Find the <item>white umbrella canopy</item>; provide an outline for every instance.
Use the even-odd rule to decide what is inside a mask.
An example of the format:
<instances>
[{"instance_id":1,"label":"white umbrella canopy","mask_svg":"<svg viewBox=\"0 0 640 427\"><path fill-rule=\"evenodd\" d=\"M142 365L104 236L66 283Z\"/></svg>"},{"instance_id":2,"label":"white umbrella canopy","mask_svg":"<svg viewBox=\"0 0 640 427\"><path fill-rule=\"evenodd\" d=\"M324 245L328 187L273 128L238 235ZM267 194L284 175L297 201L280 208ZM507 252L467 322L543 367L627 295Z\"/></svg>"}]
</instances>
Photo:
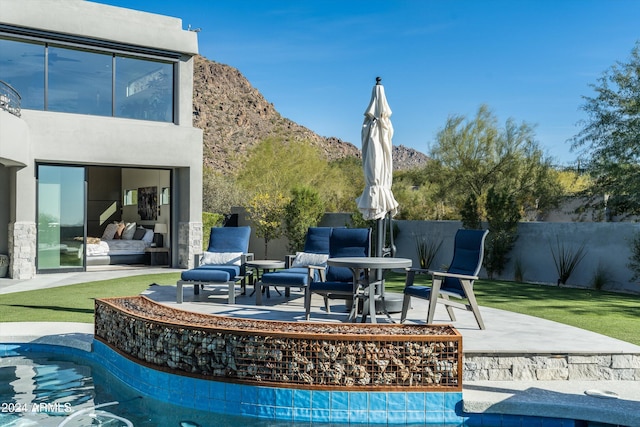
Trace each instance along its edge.
<instances>
[{"instance_id":1,"label":"white umbrella canopy","mask_svg":"<svg viewBox=\"0 0 640 427\"><path fill-rule=\"evenodd\" d=\"M368 220L383 219L388 212L392 217L397 213L398 205L391 190L392 182L392 146L393 128L390 118L392 112L387 102L384 89L380 82L381 78L376 78L377 82L373 89L370 103L364 114L365 118L362 128L362 150L365 187L361 196L356 199L357 205L364 218Z\"/></svg>"}]
</instances>

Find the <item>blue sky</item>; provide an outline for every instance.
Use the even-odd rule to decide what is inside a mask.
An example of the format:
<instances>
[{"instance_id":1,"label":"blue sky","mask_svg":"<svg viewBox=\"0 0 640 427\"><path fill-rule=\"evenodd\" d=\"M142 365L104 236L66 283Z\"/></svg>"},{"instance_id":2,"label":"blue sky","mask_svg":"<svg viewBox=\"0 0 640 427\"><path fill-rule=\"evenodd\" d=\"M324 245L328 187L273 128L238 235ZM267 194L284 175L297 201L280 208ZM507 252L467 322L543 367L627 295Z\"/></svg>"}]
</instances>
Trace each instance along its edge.
<instances>
[{"instance_id":1,"label":"blue sky","mask_svg":"<svg viewBox=\"0 0 640 427\"><path fill-rule=\"evenodd\" d=\"M200 54L211 60L236 67L282 115L324 136L335 136L360 147L360 128L376 76L381 76L393 114L394 145L402 144L428 154L430 146L450 115L473 117L481 104L488 104L502 126L508 117L534 125L538 142L558 164L570 164L576 157L567 141L580 130L579 121L587 118L580 110L584 97L594 94L589 86L617 61L626 61L636 41L640 39L640 0L367 0L312 1L298 0L153 0L97 0L103 3L182 18L184 27L201 28L199 35Z\"/></svg>"}]
</instances>

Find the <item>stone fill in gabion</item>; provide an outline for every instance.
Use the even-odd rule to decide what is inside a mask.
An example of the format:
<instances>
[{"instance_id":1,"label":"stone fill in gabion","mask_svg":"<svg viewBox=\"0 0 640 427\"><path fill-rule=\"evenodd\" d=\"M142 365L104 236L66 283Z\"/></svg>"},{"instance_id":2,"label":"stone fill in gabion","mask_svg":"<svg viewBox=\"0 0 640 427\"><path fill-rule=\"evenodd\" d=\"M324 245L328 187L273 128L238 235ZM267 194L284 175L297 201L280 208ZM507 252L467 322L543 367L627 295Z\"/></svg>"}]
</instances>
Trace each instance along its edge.
<instances>
[{"instance_id":1,"label":"stone fill in gabion","mask_svg":"<svg viewBox=\"0 0 640 427\"><path fill-rule=\"evenodd\" d=\"M95 337L113 348L145 364L178 373L232 382L304 388L375 390L382 389L398 389L456 391L461 390L461 335L449 325L419 325L331 324L307 322L286 322L255 320L209 315L177 310L154 302L144 296L96 300Z\"/></svg>"}]
</instances>

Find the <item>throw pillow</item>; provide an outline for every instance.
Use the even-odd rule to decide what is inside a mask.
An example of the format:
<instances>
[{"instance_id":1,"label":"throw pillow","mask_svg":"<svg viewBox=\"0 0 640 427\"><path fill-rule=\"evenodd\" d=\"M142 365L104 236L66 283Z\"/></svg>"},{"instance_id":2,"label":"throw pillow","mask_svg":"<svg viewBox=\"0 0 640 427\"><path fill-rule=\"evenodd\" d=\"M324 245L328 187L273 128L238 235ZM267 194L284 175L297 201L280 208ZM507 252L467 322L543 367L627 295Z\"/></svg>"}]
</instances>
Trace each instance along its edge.
<instances>
[{"instance_id":1,"label":"throw pillow","mask_svg":"<svg viewBox=\"0 0 640 427\"><path fill-rule=\"evenodd\" d=\"M133 240L142 240L146 233L147 229L146 229L143 227L138 227L135 231L135 232L133 236Z\"/></svg>"},{"instance_id":2,"label":"throw pillow","mask_svg":"<svg viewBox=\"0 0 640 427\"><path fill-rule=\"evenodd\" d=\"M151 229L146 229L144 237L141 240L150 245L153 241L154 235L154 231Z\"/></svg>"},{"instance_id":3,"label":"throw pillow","mask_svg":"<svg viewBox=\"0 0 640 427\"><path fill-rule=\"evenodd\" d=\"M116 239L120 239L122 238L122 234L125 228L125 224L122 222L118 223L115 225L117 226L115 234L113 238Z\"/></svg>"},{"instance_id":4,"label":"throw pillow","mask_svg":"<svg viewBox=\"0 0 640 427\"><path fill-rule=\"evenodd\" d=\"M102 240L113 240L117 229L117 223L111 223L106 226L102 236Z\"/></svg>"},{"instance_id":5,"label":"throw pillow","mask_svg":"<svg viewBox=\"0 0 640 427\"><path fill-rule=\"evenodd\" d=\"M125 227L122 234L122 239L125 240L132 240L134 236L136 229L136 225L135 221L130 223L126 223Z\"/></svg>"},{"instance_id":6,"label":"throw pillow","mask_svg":"<svg viewBox=\"0 0 640 427\"><path fill-rule=\"evenodd\" d=\"M301 252L297 252L294 260L291 267L306 267L310 265L317 266L326 266L327 259L329 258L329 254L322 254Z\"/></svg>"},{"instance_id":7,"label":"throw pillow","mask_svg":"<svg viewBox=\"0 0 640 427\"><path fill-rule=\"evenodd\" d=\"M201 262L202 265L241 265L242 258L243 252L211 252L205 251L203 255Z\"/></svg>"}]
</instances>

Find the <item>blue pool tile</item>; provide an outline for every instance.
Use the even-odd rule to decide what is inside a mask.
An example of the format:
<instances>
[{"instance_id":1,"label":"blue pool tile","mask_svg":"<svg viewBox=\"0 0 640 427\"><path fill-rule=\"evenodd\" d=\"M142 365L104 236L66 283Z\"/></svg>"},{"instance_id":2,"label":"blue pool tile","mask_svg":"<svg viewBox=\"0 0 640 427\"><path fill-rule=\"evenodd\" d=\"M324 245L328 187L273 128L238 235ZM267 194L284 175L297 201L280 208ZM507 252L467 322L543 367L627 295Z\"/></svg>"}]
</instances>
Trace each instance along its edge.
<instances>
[{"instance_id":1,"label":"blue pool tile","mask_svg":"<svg viewBox=\"0 0 640 427\"><path fill-rule=\"evenodd\" d=\"M387 413L387 422L390 424L402 424L406 423L406 411L404 410L389 410Z\"/></svg>"},{"instance_id":2,"label":"blue pool tile","mask_svg":"<svg viewBox=\"0 0 640 427\"><path fill-rule=\"evenodd\" d=\"M349 409L349 423L356 424L364 424L368 423L369 419L369 416L368 411L364 410L355 410L351 409L350 411Z\"/></svg>"},{"instance_id":3,"label":"blue pool tile","mask_svg":"<svg viewBox=\"0 0 640 427\"><path fill-rule=\"evenodd\" d=\"M349 408L349 393L345 391L332 391L331 394L330 405L332 411L347 411Z\"/></svg>"},{"instance_id":4,"label":"blue pool tile","mask_svg":"<svg viewBox=\"0 0 640 427\"><path fill-rule=\"evenodd\" d=\"M240 413L242 404L238 401L225 401L224 411L223 412L227 414L230 414L237 415Z\"/></svg>"},{"instance_id":5,"label":"blue pool tile","mask_svg":"<svg viewBox=\"0 0 640 427\"><path fill-rule=\"evenodd\" d=\"M194 383L195 397L200 398L209 399L210 395L210 387L213 382L205 380L199 379L194 379Z\"/></svg>"},{"instance_id":6,"label":"blue pool tile","mask_svg":"<svg viewBox=\"0 0 640 427\"><path fill-rule=\"evenodd\" d=\"M406 393L402 392L390 392L387 396L387 410L389 413L394 412L405 412L407 405L407 397Z\"/></svg>"},{"instance_id":7,"label":"blue pool tile","mask_svg":"<svg viewBox=\"0 0 640 427\"><path fill-rule=\"evenodd\" d=\"M256 415L260 418L271 419L275 419L275 412L276 414L275 407L272 405L271 405L259 403L253 406L255 406Z\"/></svg>"},{"instance_id":8,"label":"blue pool tile","mask_svg":"<svg viewBox=\"0 0 640 427\"><path fill-rule=\"evenodd\" d=\"M456 411L445 410L443 413L443 422L452 424L454 423L458 423L463 424L466 418L462 416L455 412Z\"/></svg>"},{"instance_id":9,"label":"blue pool tile","mask_svg":"<svg viewBox=\"0 0 640 427\"><path fill-rule=\"evenodd\" d=\"M207 401L207 410L210 412L221 413L225 413L226 411L225 409L226 403L224 400L218 399L210 399L208 400Z\"/></svg>"},{"instance_id":10,"label":"blue pool tile","mask_svg":"<svg viewBox=\"0 0 640 427\"><path fill-rule=\"evenodd\" d=\"M409 410L407 411L406 412L406 423L408 424L417 423L424 424L426 421L426 415L424 410L420 411L415 411Z\"/></svg>"},{"instance_id":11,"label":"blue pool tile","mask_svg":"<svg viewBox=\"0 0 640 427\"><path fill-rule=\"evenodd\" d=\"M240 403L242 400L242 388L244 387L238 384L228 383L225 388L225 400L228 402L233 402Z\"/></svg>"},{"instance_id":12,"label":"blue pool tile","mask_svg":"<svg viewBox=\"0 0 640 427\"><path fill-rule=\"evenodd\" d=\"M275 407L274 410L275 419L284 421L288 421L290 422L294 420L294 412L293 408L289 407Z\"/></svg>"},{"instance_id":13,"label":"blue pool tile","mask_svg":"<svg viewBox=\"0 0 640 427\"><path fill-rule=\"evenodd\" d=\"M442 411L426 411L425 414L425 423L429 424L433 423L434 424L438 423L440 424L444 423L444 415Z\"/></svg>"},{"instance_id":14,"label":"blue pool tile","mask_svg":"<svg viewBox=\"0 0 640 427\"><path fill-rule=\"evenodd\" d=\"M268 387L251 387L257 389L256 398L253 403L266 405L275 406L276 402L276 396L275 389ZM252 386L247 386L250 387Z\"/></svg>"},{"instance_id":15,"label":"blue pool tile","mask_svg":"<svg viewBox=\"0 0 640 427\"><path fill-rule=\"evenodd\" d=\"M330 410L330 393L326 391L318 391L314 390L311 397L312 409L317 409Z\"/></svg>"},{"instance_id":16,"label":"blue pool tile","mask_svg":"<svg viewBox=\"0 0 640 427\"><path fill-rule=\"evenodd\" d=\"M293 399L294 407L300 409L311 409L311 398L312 394L310 390L297 390L297 389L293 391Z\"/></svg>"},{"instance_id":17,"label":"blue pool tile","mask_svg":"<svg viewBox=\"0 0 640 427\"><path fill-rule=\"evenodd\" d=\"M244 403L254 404L258 402L258 387L252 386L244 386L244 384L241 388L241 402Z\"/></svg>"},{"instance_id":18,"label":"blue pool tile","mask_svg":"<svg viewBox=\"0 0 640 427\"><path fill-rule=\"evenodd\" d=\"M387 392L370 392L369 397L369 407L370 411L380 411L387 412Z\"/></svg>"},{"instance_id":19,"label":"blue pool tile","mask_svg":"<svg viewBox=\"0 0 640 427\"><path fill-rule=\"evenodd\" d=\"M438 392L427 392L426 395L426 412L440 412L444 410L444 393Z\"/></svg>"},{"instance_id":20,"label":"blue pool tile","mask_svg":"<svg viewBox=\"0 0 640 427\"><path fill-rule=\"evenodd\" d=\"M209 390L209 398L216 400L226 400L226 383L215 381L210 381Z\"/></svg>"},{"instance_id":21,"label":"blue pool tile","mask_svg":"<svg viewBox=\"0 0 640 427\"><path fill-rule=\"evenodd\" d=\"M311 412L312 412L310 408L305 408L295 407L293 410L293 420L297 422L308 422L312 420Z\"/></svg>"},{"instance_id":22,"label":"blue pool tile","mask_svg":"<svg viewBox=\"0 0 640 427\"><path fill-rule=\"evenodd\" d=\"M321 423L326 423L330 422L330 410L326 409L312 409L311 414L312 418L312 422Z\"/></svg>"},{"instance_id":23,"label":"blue pool tile","mask_svg":"<svg viewBox=\"0 0 640 427\"><path fill-rule=\"evenodd\" d=\"M253 417L257 416L257 410L258 406L254 404L246 403L245 404L244 402L240 404L240 409L239 414L242 415Z\"/></svg>"},{"instance_id":24,"label":"blue pool tile","mask_svg":"<svg viewBox=\"0 0 640 427\"><path fill-rule=\"evenodd\" d=\"M349 409L353 411L354 410L368 410L369 406L368 404L369 392L349 392Z\"/></svg>"},{"instance_id":25,"label":"blue pool tile","mask_svg":"<svg viewBox=\"0 0 640 427\"><path fill-rule=\"evenodd\" d=\"M378 424L385 421L387 417L387 413L386 410L370 410L368 413L368 422L371 424Z\"/></svg>"},{"instance_id":26,"label":"blue pool tile","mask_svg":"<svg viewBox=\"0 0 640 427\"><path fill-rule=\"evenodd\" d=\"M424 412L426 409L426 403L425 405L426 398L426 394L423 392L406 392L406 411L419 411Z\"/></svg>"},{"instance_id":27,"label":"blue pool tile","mask_svg":"<svg viewBox=\"0 0 640 427\"><path fill-rule=\"evenodd\" d=\"M453 410L461 404L463 396L461 392L445 392L447 393L442 393L444 398L444 408L449 410Z\"/></svg>"},{"instance_id":28,"label":"blue pool tile","mask_svg":"<svg viewBox=\"0 0 640 427\"><path fill-rule=\"evenodd\" d=\"M333 423L348 423L350 414L348 410L331 410L330 413L330 421Z\"/></svg>"},{"instance_id":29,"label":"blue pool tile","mask_svg":"<svg viewBox=\"0 0 640 427\"><path fill-rule=\"evenodd\" d=\"M149 372L150 376L149 381L157 387L165 390L169 390L169 386L170 378L174 375L161 372L157 371Z\"/></svg>"},{"instance_id":30,"label":"blue pool tile","mask_svg":"<svg viewBox=\"0 0 640 427\"><path fill-rule=\"evenodd\" d=\"M293 407L293 390L289 389L275 389L275 405L278 407L285 407L289 408Z\"/></svg>"}]
</instances>

